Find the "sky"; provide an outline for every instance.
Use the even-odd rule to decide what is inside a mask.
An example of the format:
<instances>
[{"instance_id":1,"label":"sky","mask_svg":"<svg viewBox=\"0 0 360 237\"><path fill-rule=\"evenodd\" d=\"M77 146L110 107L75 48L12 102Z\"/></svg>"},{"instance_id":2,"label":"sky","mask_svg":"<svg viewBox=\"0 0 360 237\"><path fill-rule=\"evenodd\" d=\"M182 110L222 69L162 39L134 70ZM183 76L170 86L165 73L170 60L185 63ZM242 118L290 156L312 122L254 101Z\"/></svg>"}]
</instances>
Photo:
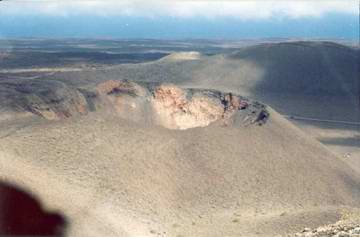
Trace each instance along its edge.
<instances>
[{"instance_id":1,"label":"sky","mask_svg":"<svg viewBox=\"0 0 360 237\"><path fill-rule=\"evenodd\" d=\"M84 38L150 38L173 39L196 38L229 39L256 38L332 38L357 40L359 36L359 0L293 0L289 1L277 0L156 0L141 1L137 0L2 0L0 4L0 38L42 37L53 38L69 37Z\"/></svg>"}]
</instances>

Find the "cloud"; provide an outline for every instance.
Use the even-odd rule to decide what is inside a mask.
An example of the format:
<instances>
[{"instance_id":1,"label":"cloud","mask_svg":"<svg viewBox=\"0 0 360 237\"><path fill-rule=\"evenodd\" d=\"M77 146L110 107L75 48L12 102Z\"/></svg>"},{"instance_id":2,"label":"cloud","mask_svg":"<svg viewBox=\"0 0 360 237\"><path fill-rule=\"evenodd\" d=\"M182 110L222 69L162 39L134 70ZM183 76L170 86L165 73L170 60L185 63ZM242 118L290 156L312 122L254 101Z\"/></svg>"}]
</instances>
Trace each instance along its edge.
<instances>
[{"instance_id":1,"label":"cloud","mask_svg":"<svg viewBox=\"0 0 360 237\"><path fill-rule=\"evenodd\" d=\"M256 1L244 0L235 1L227 0L184 0L125 0L26 0L6 0L0 4L0 15L45 15L56 16L87 15L110 16L156 17L163 16L181 18L186 18L203 17L207 18L230 17L246 20L253 19L267 19L275 17L299 18L306 17L320 17L326 14L330 13L359 14L358 0L319 0L315 1L305 0L260 0Z\"/></svg>"}]
</instances>

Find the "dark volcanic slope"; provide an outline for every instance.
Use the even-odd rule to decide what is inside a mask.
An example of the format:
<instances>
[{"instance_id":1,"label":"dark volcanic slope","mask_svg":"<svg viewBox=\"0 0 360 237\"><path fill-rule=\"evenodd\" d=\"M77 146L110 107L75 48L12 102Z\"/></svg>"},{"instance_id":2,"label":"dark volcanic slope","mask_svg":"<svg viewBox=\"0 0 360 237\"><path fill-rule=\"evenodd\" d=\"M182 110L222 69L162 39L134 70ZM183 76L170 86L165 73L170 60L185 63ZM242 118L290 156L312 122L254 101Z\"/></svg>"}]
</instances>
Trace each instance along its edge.
<instances>
[{"instance_id":1,"label":"dark volcanic slope","mask_svg":"<svg viewBox=\"0 0 360 237\"><path fill-rule=\"evenodd\" d=\"M297 42L293 43L289 43L267 44L246 48L230 56L231 59L242 60L247 60L255 63L266 71L263 79L253 89L257 92L267 91L311 94L322 95L337 95L346 96L359 94L359 52L348 47L333 43L327 42L317 43L319 42Z\"/></svg>"}]
</instances>

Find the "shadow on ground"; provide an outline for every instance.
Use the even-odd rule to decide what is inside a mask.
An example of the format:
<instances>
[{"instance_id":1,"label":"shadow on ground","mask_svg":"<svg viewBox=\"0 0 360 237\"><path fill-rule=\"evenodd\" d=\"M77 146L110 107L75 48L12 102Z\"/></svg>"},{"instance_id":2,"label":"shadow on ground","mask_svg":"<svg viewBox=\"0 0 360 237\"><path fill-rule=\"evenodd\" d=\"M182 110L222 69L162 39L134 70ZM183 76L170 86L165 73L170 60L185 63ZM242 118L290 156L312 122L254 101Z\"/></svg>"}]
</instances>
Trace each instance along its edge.
<instances>
[{"instance_id":1,"label":"shadow on ground","mask_svg":"<svg viewBox=\"0 0 360 237\"><path fill-rule=\"evenodd\" d=\"M360 147L360 137L359 135L355 135L357 136L342 138L320 138L318 139L321 143L331 145L351 146L356 147Z\"/></svg>"},{"instance_id":2,"label":"shadow on ground","mask_svg":"<svg viewBox=\"0 0 360 237\"><path fill-rule=\"evenodd\" d=\"M0 182L0 236L55 236L60 237L65 235L65 230L67 222L64 216L58 213L51 213L44 210L39 200L38 200L30 194L19 188L3 182Z\"/></svg>"}]
</instances>

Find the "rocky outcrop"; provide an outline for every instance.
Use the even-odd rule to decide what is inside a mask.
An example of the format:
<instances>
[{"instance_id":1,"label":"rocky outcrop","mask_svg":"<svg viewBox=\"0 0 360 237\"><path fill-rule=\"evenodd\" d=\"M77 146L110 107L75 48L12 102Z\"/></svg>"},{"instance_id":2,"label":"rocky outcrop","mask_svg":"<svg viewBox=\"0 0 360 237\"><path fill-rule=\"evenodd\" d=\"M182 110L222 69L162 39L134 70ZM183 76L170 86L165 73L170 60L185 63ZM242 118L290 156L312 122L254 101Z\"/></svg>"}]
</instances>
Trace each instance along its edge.
<instances>
[{"instance_id":1,"label":"rocky outcrop","mask_svg":"<svg viewBox=\"0 0 360 237\"><path fill-rule=\"evenodd\" d=\"M289 235L288 237L360 237L360 224L359 220L355 221L340 221L334 224L329 225L316 228L317 229L304 228L304 230L300 232L293 235Z\"/></svg>"},{"instance_id":2,"label":"rocky outcrop","mask_svg":"<svg viewBox=\"0 0 360 237\"><path fill-rule=\"evenodd\" d=\"M139 85L133 82L127 81L123 81L110 80L100 83L96 86L96 93L99 95L108 95L115 94L113 95L120 94L128 94L136 96L144 96L146 95L146 91Z\"/></svg>"},{"instance_id":3,"label":"rocky outcrop","mask_svg":"<svg viewBox=\"0 0 360 237\"><path fill-rule=\"evenodd\" d=\"M31 112L45 118L49 120L58 120L74 116L75 115L85 115L88 111L87 104L84 96L75 90L69 90L65 95L61 95L57 98L50 101L49 102L48 98L34 97L39 101L33 101L29 104L27 109Z\"/></svg>"},{"instance_id":4,"label":"rocky outcrop","mask_svg":"<svg viewBox=\"0 0 360 237\"><path fill-rule=\"evenodd\" d=\"M163 85L156 88L153 93L152 104L157 116L158 122L164 126L171 129L186 129L196 127L204 127L215 121L221 121L226 125L231 117L236 111L248 108L248 103L243 99L237 96L231 94L224 94L217 92L205 90L201 91L185 90L172 85Z\"/></svg>"},{"instance_id":5,"label":"rocky outcrop","mask_svg":"<svg viewBox=\"0 0 360 237\"><path fill-rule=\"evenodd\" d=\"M197 127L204 127L216 122L228 126L233 123L235 114L240 115L240 123L256 123L261 124L267 119L268 115L264 106L258 103L252 102L245 98L229 93L223 93L218 91L199 89L185 89L172 85L166 85L146 83L138 83L127 81L108 80L86 88L76 88L59 81L49 80L38 80L9 81L0 83L1 96L3 96L2 105L5 107L15 109L19 112L26 112L34 114L49 120L59 120L78 115L83 115L91 111L108 112L125 119L161 126L171 129L187 129Z\"/></svg>"},{"instance_id":6,"label":"rocky outcrop","mask_svg":"<svg viewBox=\"0 0 360 237\"><path fill-rule=\"evenodd\" d=\"M29 112L49 120L57 120L62 119L76 115L82 115L87 113L88 111L86 99L78 90L58 81L46 80L12 80L10 81L3 81L0 85L0 105L2 108L14 110L18 112Z\"/></svg>"},{"instance_id":7,"label":"rocky outcrop","mask_svg":"<svg viewBox=\"0 0 360 237\"><path fill-rule=\"evenodd\" d=\"M152 99L152 104L157 117L157 122L168 128L175 129L185 129L195 127L202 127L206 126L222 117L224 112L224 108L220 100L203 95L199 93L196 94L191 98L187 100L185 91L175 86L165 85L167 86L160 86L155 89L153 98Z\"/></svg>"}]
</instances>

